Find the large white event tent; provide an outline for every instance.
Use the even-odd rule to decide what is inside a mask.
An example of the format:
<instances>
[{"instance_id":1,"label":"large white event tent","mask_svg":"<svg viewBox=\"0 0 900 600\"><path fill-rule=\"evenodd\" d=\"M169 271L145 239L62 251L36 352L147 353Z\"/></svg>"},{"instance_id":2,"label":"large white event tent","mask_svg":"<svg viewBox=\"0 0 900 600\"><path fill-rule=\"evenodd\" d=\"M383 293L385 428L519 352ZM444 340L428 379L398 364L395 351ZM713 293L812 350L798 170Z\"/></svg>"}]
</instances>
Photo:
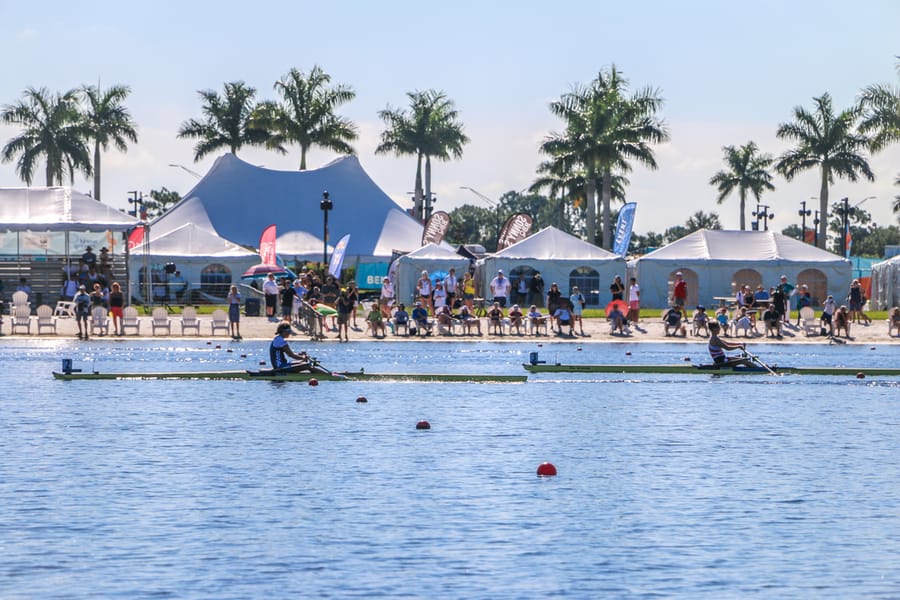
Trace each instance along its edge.
<instances>
[{"instance_id":1,"label":"large white event tent","mask_svg":"<svg viewBox=\"0 0 900 600\"><path fill-rule=\"evenodd\" d=\"M155 236L163 235L187 223L192 223L234 243L257 248L262 230L275 223L280 237L276 242L276 251L285 259L321 260L323 253L323 212L320 208L323 192L328 191L334 208L328 212L329 248L346 234L351 235L346 254L347 265L356 262L388 262L394 251L408 252L421 245L422 225L401 209L366 173L355 156L342 157L320 168L304 171L277 171L251 165L229 153L217 158L211 169L181 201L150 225Z\"/></svg>"},{"instance_id":2,"label":"large white event tent","mask_svg":"<svg viewBox=\"0 0 900 600\"><path fill-rule=\"evenodd\" d=\"M875 310L885 310L900 305L900 254L887 260L874 264L871 270L871 282L870 293L871 308Z\"/></svg>"},{"instance_id":3,"label":"large white event tent","mask_svg":"<svg viewBox=\"0 0 900 600\"><path fill-rule=\"evenodd\" d=\"M426 271L430 274L443 272L448 274L451 267L455 269L457 278L461 281L469 266L469 260L453 250L433 243L430 243L398 258L391 266L395 295L398 302L402 302L408 305L415 295L416 285L422 271Z\"/></svg>"},{"instance_id":4,"label":"large white event tent","mask_svg":"<svg viewBox=\"0 0 900 600\"><path fill-rule=\"evenodd\" d=\"M540 272L545 284L544 295L555 281L565 297L569 296L572 286L578 286L590 306L604 305L610 299L600 292L608 287L616 274L625 279L626 265L622 257L584 241L555 227L549 226L519 242L479 261L479 277L485 298L489 297L490 282L501 269L514 283L521 272L529 283L535 272Z\"/></svg>"},{"instance_id":5,"label":"large white event tent","mask_svg":"<svg viewBox=\"0 0 900 600\"><path fill-rule=\"evenodd\" d=\"M649 307L665 307L671 300L675 272L681 272L688 285L688 305L704 304L708 306L716 303L715 297L735 296L737 286L747 284L754 288L760 284L768 291L769 287L777 285L782 275L786 276L791 284L808 284L814 304L820 304L829 293L840 299L845 295L852 278L851 262L834 254L776 232L764 231L698 230L636 260L636 276L641 289L641 305Z\"/></svg>"},{"instance_id":6,"label":"large white event tent","mask_svg":"<svg viewBox=\"0 0 900 600\"><path fill-rule=\"evenodd\" d=\"M178 269L191 291L196 290L215 298L225 298L229 284L239 281L242 273L251 266L259 263L260 258L258 254L222 238L192 223L185 224L160 236L156 236L154 229L150 228L146 243L138 245L131 250L129 261L129 273L134 294L139 295L146 278L146 268L159 277L166 277L164 266L170 263Z\"/></svg>"}]
</instances>

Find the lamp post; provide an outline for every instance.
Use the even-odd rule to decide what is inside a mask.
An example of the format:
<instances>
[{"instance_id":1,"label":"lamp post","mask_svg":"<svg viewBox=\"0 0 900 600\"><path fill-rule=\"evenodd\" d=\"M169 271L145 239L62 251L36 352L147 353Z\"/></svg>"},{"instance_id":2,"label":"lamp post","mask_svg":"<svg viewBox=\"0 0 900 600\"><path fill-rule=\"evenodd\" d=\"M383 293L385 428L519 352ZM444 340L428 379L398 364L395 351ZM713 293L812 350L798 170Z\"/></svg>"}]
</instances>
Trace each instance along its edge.
<instances>
[{"instance_id":1,"label":"lamp post","mask_svg":"<svg viewBox=\"0 0 900 600\"><path fill-rule=\"evenodd\" d=\"M774 214L769 212L770 205L757 204L757 208L756 211L752 212L752 216L756 217L755 225L754 229L759 230L759 220L763 219L764 231L768 230L768 219L774 219Z\"/></svg>"},{"instance_id":2,"label":"lamp post","mask_svg":"<svg viewBox=\"0 0 900 600\"><path fill-rule=\"evenodd\" d=\"M815 209L814 214L814 218L813 222L814 226L814 245L818 248L818 241L819 233L818 226L820 222L820 211Z\"/></svg>"},{"instance_id":3,"label":"lamp post","mask_svg":"<svg viewBox=\"0 0 900 600\"><path fill-rule=\"evenodd\" d=\"M811 209L806 208L807 203L805 200L801 202L801 208L797 213L802 217L801 234L800 238L805 244L806 217L811 216L812 212Z\"/></svg>"},{"instance_id":4,"label":"lamp post","mask_svg":"<svg viewBox=\"0 0 900 600\"><path fill-rule=\"evenodd\" d=\"M320 202L320 208L323 212L323 265L326 270L328 269L328 253L327 249L328 235L328 213L333 207L333 202L330 200L328 191L324 191L322 200Z\"/></svg>"},{"instance_id":5,"label":"lamp post","mask_svg":"<svg viewBox=\"0 0 900 600\"><path fill-rule=\"evenodd\" d=\"M168 166L174 168L178 168L190 174L198 179L202 179L202 175L180 164L169 163Z\"/></svg>"},{"instance_id":6,"label":"lamp post","mask_svg":"<svg viewBox=\"0 0 900 600\"><path fill-rule=\"evenodd\" d=\"M841 217L841 255L847 259L849 249L848 245L849 227L849 216L855 213L856 209L868 200L876 198L876 196L869 196L852 206L849 206L849 199L846 197L840 200L841 204L837 211Z\"/></svg>"}]
</instances>

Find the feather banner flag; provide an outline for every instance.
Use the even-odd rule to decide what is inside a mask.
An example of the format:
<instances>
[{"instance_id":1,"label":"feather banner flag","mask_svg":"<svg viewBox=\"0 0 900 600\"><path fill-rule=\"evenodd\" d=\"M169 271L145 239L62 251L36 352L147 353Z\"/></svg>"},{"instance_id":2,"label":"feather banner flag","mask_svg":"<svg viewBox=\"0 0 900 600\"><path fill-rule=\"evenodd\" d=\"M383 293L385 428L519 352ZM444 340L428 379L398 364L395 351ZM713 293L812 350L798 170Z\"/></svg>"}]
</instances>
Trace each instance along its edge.
<instances>
[{"instance_id":1,"label":"feather banner flag","mask_svg":"<svg viewBox=\"0 0 900 600\"><path fill-rule=\"evenodd\" d=\"M636 206L636 202L630 202L625 204L619 212L615 232L615 236L613 248L614 253L624 257L627 253L632 233Z\"/></svg>"},{"instance_id":2,"label":"feather banner flag","mask_svg":"<svg viewBox=\"0 0 900 600\"><path fill-rule=\"evenodd\" d=\"M262 264L271 265L277 264L276 253L276 225L272 224L264 229L261 235L259 243L259 253Z\"/></svg>"},{"instance_id":3,"label":"feather banner flag","mask_svg":"<svg viewBox=\"0 0 900 600\"><path fill-rule=\"evenodd\" d=\"M341 275L342 265L348 244L349 244L350 234L348 234L343 237L334 248L331 258L328 270L329 273L339 280Z\"/></svg>"}]
</instances>

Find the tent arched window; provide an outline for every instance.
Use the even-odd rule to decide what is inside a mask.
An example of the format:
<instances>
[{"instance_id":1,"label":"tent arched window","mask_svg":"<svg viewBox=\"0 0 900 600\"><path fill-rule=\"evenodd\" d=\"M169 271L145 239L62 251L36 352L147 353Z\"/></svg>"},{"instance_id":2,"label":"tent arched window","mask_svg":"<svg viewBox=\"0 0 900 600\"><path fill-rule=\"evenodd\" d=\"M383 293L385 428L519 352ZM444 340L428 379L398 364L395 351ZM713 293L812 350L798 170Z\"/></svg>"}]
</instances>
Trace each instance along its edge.
<instances>
[{"instance_id":1,"label":"tent arched window","mask_svg":"<svg viewBox=\"0 0 900 600\"><path fill-rule=\"evenodd\" d=\"M224 265L215 263L206 266L201 270L200 279L201 291L209 295L223 298L227 296L232 279L232 274L230 269Z\"/></svg>"},{"instance_id":2,"label":"tent arched window","mask_svg":"<svg viewBox=\"0 0 900 600\"><path fill-rule=\"evenodd\" d=\"M754 269L745 268L747 269L741 269L735 272L732 277L732 295L737 294L737 291L744 285L749 285L752 291L756 292L757 286L762 285L762 275Z\"/></svg>"},{"instance_id":3,"label":"tent arched window","mask_svg":"<svg viewBox=\"0 0 900 600\"><path fill-rule=\"evenodd\" d=\"M599 274L595 269L588 267L579 267L570 272L569 279L569 287L564 293L570 294L573 287L577 286L584 297L586 302L586 306L599 306L600 302L600 279Z\"/></svg>"},{"instance_id":4,"label":"tent arched window","mask_svg":"<svg viewBox=\"0 0 900 600\"><path fill-rule=\"evenodd\" d=\"M827 296L828 282L827 277L823 272L818 269L805 269L798 274L797 282L798 286L807 285L811 298L813 306L820 306Z\"/></svg>"},{"instance_id":5,"label":"tent arched window","mask_svg":"<svg viewBox=\"0 0 900 600\"><path fill-rule=\"evenodd\" d=\"M530 297L528 291L524 296L520 296L518 290L518 281L520 274L524 277L526 284L526 290L530 288L531 281L537 270L530 266L524 265L517 266L510 270L509 277L512 286L511 291L512 298L514 303L523 304L530 304L535 302Z\"/></svg>"}]
</instances>

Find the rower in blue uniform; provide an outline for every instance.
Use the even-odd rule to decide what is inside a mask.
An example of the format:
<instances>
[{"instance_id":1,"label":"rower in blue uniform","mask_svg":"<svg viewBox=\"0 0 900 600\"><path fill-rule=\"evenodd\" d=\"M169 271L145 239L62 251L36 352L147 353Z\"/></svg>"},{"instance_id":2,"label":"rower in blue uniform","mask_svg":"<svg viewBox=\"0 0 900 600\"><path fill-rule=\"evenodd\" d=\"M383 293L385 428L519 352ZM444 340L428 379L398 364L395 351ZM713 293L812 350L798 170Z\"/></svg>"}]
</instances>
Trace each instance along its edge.
<instances>
[{"instance_id":1,"label":"rower in blue uniform","mask_svg":"<svg viewBox=\"0 0 900 600\"><path fill-rule=\"evenodd\" d=\"M286 339L293 333L290 323L282 323L277 327L276 334L269 348L270 361L274 369L285 369L289 368L293 371L306 371L310 370L310 361L308 355L304 352L297 354L292 351ZM289 357L301 362L295 363L288 360Z\"/></svg>"}]
</instances>

